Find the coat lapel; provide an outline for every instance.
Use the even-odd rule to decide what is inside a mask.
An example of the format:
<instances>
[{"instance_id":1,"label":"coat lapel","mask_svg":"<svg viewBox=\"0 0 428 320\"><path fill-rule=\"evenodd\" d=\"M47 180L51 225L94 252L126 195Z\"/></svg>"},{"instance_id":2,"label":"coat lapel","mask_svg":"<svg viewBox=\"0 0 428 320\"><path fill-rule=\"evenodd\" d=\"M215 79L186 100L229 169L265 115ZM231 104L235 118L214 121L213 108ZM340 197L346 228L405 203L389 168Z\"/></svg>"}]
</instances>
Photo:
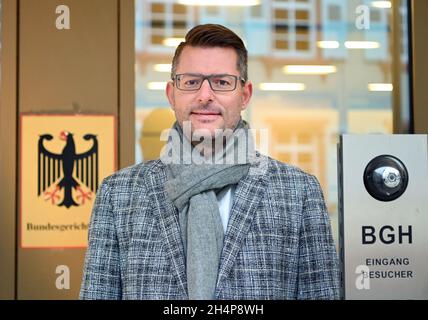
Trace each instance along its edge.
<instances>
[{"instance_id":1,"label":"coat lapel","mask_svg":"<svg viewBox=\"0 0 428 320\"><path fill-rule=\"evenodd\" d=\"M225 279L226 279L234 264L237 256L241 249L245 238L250 228L252 222L257 212L260 201L264 196L266 185L266 172L262 174L249 174L238 183L233 200L227 231L225 236L223 250L221 256L219 272L217 283L216 296L218 296Z\"/></svg>"},{"instance_id":2,"label":"coat lapel","mask_svg":"<svg viewBox=\"0 0 428 320\"><path fill-rule=\"evenodd\" d=\"M153 194L154 200L158 207L155 213L159 215L160 226L162 237L165 241L165 245L168 257L171 259L174 275L182 291L183 295L187 299L188 294L187 289L187 278L186 273L184 249L181 236L177 210L172 203L168 200L164 187L166 176L163 164L159 161L159 166L153 169L152 173L151 182L155 191Z\"/></svg>"}]
</instances>

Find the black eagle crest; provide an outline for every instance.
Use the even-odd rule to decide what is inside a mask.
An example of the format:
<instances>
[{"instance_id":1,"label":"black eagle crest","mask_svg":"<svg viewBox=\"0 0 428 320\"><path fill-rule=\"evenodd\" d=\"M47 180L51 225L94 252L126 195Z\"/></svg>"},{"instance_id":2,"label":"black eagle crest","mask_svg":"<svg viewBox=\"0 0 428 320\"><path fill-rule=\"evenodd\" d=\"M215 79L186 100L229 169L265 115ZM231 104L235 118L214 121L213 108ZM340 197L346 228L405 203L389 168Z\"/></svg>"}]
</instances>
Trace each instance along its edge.
<instances>
[{"instance_id":1,"label":"black eagle crest","mask_svg":"<svg viewBox=\"0 0 428 320\"><path fill-rule=\"evenodd\" d=\"M38 143L38 196L44 194L46 200L51 200L51 203L68 208L84 204L86 199L91 199L92 193L96 193L98 186L98 141L96 135L92 134L87 134L82 137L86 140L92 140L93 144L89 150L83 153L76 154L75 142L72 133L63 130L60 135L60 139L66 142L61 154L51 152L44 147L44 140L52 140L53 136L49 134L40 135ZM60 200L60 195L56 194L64 188L64 193L62 201L58 204L55 202ZM77 194L76 199L81 202L78 204L73 198L73 188ZM82 187L82 184L91 191L85 192Z\"/></svg>"}]
</instances>

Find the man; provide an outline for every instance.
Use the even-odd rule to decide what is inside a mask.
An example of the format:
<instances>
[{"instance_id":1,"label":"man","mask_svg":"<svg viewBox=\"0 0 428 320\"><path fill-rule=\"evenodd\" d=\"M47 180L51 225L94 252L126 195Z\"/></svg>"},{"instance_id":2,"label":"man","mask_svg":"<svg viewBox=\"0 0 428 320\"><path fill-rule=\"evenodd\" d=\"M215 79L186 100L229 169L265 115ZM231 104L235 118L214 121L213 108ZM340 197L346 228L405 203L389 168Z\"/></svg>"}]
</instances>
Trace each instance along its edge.
<instances>
[{"instance_id":1,"label":"man","mask_svg":"<svg viewBox=\"0 0 428 320\"><path fill-rule=\"evenodd\" d=\"M89 230L89 242L80 297L85 299L339 299L339 271L328 215L320 186L316 178L296 168L272 159L253 151L247 123L241 119L241 111L248 106L252 93L252 86L247 73L247 52L241 38L224 26L208 24L193 28L176 50L172 66L172 80L167 84L166 93L177 120L168 138L168 143L160 159L124 169L105 179L99 189L94 207Z\"/></svg>"}]
</instances>

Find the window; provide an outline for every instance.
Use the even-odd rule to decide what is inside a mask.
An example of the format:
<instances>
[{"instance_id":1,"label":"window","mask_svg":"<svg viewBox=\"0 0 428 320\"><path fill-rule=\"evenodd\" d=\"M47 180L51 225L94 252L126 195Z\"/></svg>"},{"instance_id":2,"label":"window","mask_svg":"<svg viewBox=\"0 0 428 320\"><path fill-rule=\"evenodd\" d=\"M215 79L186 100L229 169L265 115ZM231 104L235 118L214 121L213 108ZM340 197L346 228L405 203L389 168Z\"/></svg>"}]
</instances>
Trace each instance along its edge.
<instances>
[{"instance_id":1,"label":"window","mask_svg":"<svg viewBox=\"0 0 428 320\"><path fill-rule=\"evenodd\" d=\"M380 47L370 50L366 50L366 57L368 60L385 61L390 55L389 41L390 31L390 18L393 11L389 8L378 8L371 6L371 1L366 0L365 3L370 9L370 28L365 31L365 36L363 40L369 41L377 43Z\"/></svg>"},{"instance_id":2,"label":"window","mask_svg":"<svg viewBox=\"0 0 428 320\"><path fill-rule=\"evenodd\" d=\"M246 45L249 55L254 56L266 56L270 55L271 49L271 35L270 10L270 5L269 1L261 1L260 5L248 7L244 9L244 16L243 20L244 34L245 39L257 39L257 41L247 41Z\"/></svg>"},{"instance_id":3,"label":"window","mask_svg":"<svg viewBox=\"0 0 428 320\"><path fill-rule=\"evenodd\" d=\"M408 35L409 30L408 29L408 12L407 8L406 1L401 1L400 12L401 17L402 33L402 46L401 58L404 63L408 63L409 49L408 51L409 46Z\"/></svg>"},{"instance_id":4,"label":"window","mask_svg":"<svg viewBox=\"0 0 428 320\"><path fill-rule=\"evenodd\" d=\"M138 33L142 35L145 46L148 50L156 52L173 52L173 45L170 46L165 44L167 40L173 41L176 39L184 38L187 30L194 24L193 17L193 8L178 3L172 0L149 0L147 1L137 1L136 8L141 7L140 14L136 19L139 23L141 28L145 29L148 33ZM137 43L141 40L138 38Z\"/></svg>"},{"instance_id":5,"label":"window","mask_svg":"<svg viewBox=\"0 0 428 320\"><path fill-rule=\"evenodd\" d=\"M332 21L339 22L337 21L342 21L343 18L342 17L341 6L338 4L332 4L327 6L328 14L328 20L334 22ZM324 3L325 5L325 2Z\"/></svg>"},{"instance_id":6,"label":"window","mask_svg":"<svg viewBox=\"0 0 428 320\"><path fill-rule=\"evenodd\" d=\"M321 47L323 58L327 59L334 58L342 59L346 57L347 52L343 44L347 39L348 34L347 30L348 26L347 25L348 21L347 16L347 1L339 0L323 0L321 10L321 37L318 41L327 41L330 43L336 42L338 47L326 47L328 48Z\"/></svg>"},{"instance_id":7,"label":"window","mask_svg":"<svg viewBox=\"0 0 428 320\"><path fill-rule=\"evenodd\" d=\"M315 16L315 0L300 1L291 0L289 1L273 1L272 7L273 29L273 35L272 42L273 54L277 56L305 58L310 58L315 56L316 25Z\"/></svg>"}]
</instances>

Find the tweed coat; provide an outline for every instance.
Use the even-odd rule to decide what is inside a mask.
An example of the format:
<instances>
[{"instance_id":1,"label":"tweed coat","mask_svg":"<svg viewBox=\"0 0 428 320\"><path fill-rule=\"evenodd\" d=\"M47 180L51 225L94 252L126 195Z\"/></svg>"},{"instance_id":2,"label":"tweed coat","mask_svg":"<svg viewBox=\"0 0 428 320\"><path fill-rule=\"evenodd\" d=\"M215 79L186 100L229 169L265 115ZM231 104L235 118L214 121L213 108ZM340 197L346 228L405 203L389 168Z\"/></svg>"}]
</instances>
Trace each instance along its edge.
<instances>
[{"instance_id":1,"label":"tweed coat","mask_svg":"<svg viewBox=\"0 0 428 320\"><path fill-rule=\"evenodd\" d=\"M330 223L321 188L316 178L297 168L261 155L266 162L266 170L261 174L249 174L238 183L234 196L220 262L215 295L216 299L339 299L340 277L337 256L332 236ZM185 258L179 225L178 212L166 196L164 185L166 180L165 166L159 159L123 169L104 179L98 191L90 222L88 247L86 253L80 299L188 299Z\"/></svg>"}]
</instances>

